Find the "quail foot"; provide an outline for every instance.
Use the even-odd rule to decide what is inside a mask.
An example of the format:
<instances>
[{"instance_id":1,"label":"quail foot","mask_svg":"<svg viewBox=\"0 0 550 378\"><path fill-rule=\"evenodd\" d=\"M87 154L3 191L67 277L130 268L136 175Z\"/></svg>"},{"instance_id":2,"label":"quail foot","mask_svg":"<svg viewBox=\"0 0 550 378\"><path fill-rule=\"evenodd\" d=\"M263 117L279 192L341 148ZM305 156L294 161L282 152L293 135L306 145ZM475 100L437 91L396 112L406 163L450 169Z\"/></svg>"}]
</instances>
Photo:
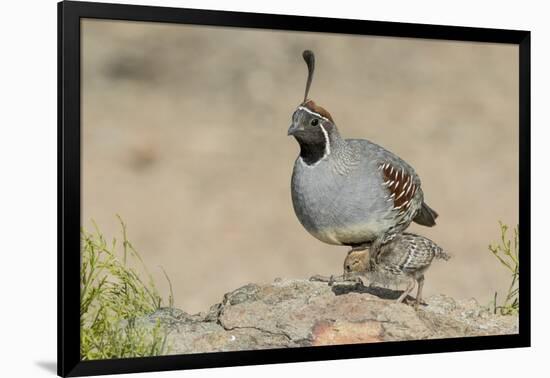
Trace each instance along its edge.
<instances>
[{"instance_id":1,"label":"quail foot","mask_svg":"<svg viewBox=\"0 0 550 378\"><path fill-rule=\"evenodd\" d=\"M308 76L304 99L294 112L288 134L296 139L300 147L300 152L294 164L291 182L292 203L297 217L306 230L317 239L328 244L350 246L354 250L365 248L378 239L385 243L407 228L412 221L425 226L434 226L438 214L425 203L419 177L411 166L391 152L376 144L364 139L344 139L340 134L330 113L307 97L313 76L315 61L313 53L307 49L303 55L308 67Z\"/></svg>"},{"instance_id":2,"label":"quail foot","mask_svg":"<svg viewBox=\"0 0 550 378\"><path fill-rule=\"evenodd\" d=\"M384 244L374 243L369 250L350 251L344 262L344 280L359 276L365 276L371 285L380 284L384 286L407 283L407 287L396 302L403 302L413 289L416 282L418 286L415 304L417 306L422 303L422 292L424 281L424 274L431 264L434 258L447 260L451 257L432 241L422 236L410 233L402 233L397 235L390 241Z\"/></svg>"}]
</instances>

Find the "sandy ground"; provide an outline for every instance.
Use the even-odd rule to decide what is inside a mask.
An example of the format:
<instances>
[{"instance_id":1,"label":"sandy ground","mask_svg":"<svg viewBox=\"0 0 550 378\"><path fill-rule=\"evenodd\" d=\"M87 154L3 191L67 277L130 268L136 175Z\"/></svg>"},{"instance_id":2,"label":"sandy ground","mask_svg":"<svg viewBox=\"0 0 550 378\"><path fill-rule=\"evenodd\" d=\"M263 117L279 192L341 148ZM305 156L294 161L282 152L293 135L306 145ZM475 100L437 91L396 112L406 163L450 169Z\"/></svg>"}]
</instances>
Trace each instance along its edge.
<instances>
[{"instance_id":1,"label":"sandy ground","mask_svg":"<svg viewBox=\"0 0 550 378\"><path fill-rule=\"evenodd\" d=\"M504 291L509 281L508 274L488 252L487 245L499 238L498 220L515 225L518 221L518 49L511 45L297 33L128 22L83 20L82 68L82 224L88 229L93 218L108 238L119 235L116 213L128 223L129 237L144 258L164 295L169 291L160 267L172 278L176 306L195 313L220 300L222 294L250 282L268 282L277 277L301 278L316 274L339 273L347 248L325 245L310 236L295 219L290 198L290 176L299 145L286 135L292 112L302 99L306 74L300 51L308 47L317 53L317 69L310 97L330 111L345 137L367 138L391 150L413 165L422 179L426 201L441 214L434 229L413 225L410 229L433 239L455 257L447 263L435 263L426 276L425 296L440 293L488 302L495 290Z\"/></svg>"}]
</instances>

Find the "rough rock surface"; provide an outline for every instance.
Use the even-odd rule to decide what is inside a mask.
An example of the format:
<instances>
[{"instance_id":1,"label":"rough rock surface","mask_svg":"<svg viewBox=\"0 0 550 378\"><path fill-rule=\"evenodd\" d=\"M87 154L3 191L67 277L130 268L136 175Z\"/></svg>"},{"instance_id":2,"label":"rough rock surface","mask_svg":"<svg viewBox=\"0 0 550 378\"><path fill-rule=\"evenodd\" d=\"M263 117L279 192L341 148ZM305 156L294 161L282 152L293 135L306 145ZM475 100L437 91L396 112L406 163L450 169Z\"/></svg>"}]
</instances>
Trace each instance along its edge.
<instances>
[{"instance_id":1,"label":"rough rock surface","mask_svg":"<svg viewBox=\"0 0 550 378\"><path fill-rule=\"evenodd\" d=\"M169 352L174 354L276 348L338 344L365 343L402 340L457 337L518 333L517 317L495 315L474 300L456 300L444 295L439 295L428 298L426 304L417 309L409 305L393 303L401 292L380 288L371 288L353 284L341 284L330 286L325 283L305 280L285 280L277 279L274 283L265 285L249 284L225 295L221 303L213 305L208 312L190 315L176 308L164 308L147 317L144 324L154 324L158 320L167 327Z\"/></svg>"}]
</instances>

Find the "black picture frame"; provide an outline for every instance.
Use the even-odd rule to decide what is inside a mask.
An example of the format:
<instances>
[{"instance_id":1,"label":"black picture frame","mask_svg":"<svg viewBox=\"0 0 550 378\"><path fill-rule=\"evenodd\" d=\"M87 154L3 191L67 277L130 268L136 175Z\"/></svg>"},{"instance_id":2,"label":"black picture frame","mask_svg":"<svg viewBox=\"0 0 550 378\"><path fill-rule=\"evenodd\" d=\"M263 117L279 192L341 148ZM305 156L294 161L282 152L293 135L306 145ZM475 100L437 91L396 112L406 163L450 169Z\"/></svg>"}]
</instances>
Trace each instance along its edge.
<instances>
[{"instance_id":1,"label":"black picture frame","mask_svg":"<svg viewBox=\"0 0 550 378\"><path fill-rule=\"evenodd\" d=\"M58 375L73 376L157 371L168 370L342 359L368 357L523 347L530 347L530 95L530 31L525 31L403 23L308 17L131 5L63 1L58 4ZM519 316L519 334L506 335L345 345L215 353L208 353L127 359L80 361L79 339L80 331L79 313L80 225L80 160L81 156L80 103L80 22L81 18L141 21L298 31L311 31L329 33L503 43L519 45L519 216L521 239L520 271L522 279L519 289L522 310Z\"/></svg>"}]
</instances>

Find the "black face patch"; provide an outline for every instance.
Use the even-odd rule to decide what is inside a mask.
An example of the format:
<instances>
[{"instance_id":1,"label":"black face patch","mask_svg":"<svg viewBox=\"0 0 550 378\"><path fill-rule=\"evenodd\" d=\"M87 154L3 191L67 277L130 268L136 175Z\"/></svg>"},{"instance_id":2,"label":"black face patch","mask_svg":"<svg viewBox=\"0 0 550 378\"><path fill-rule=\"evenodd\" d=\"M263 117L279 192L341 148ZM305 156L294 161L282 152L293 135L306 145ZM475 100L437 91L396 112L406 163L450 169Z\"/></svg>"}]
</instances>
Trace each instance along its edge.
<instances>
[{"instance_id":1,"label":"black face patch","mask_svg":"<svg viewBox=\"0 0 550 378\"><path fill-rule=\"evenodd\" d=\"M300 131L293 133L301 148L300 155L302 159L306 164L311 165L323 158L328 150L327 142L328 132L327 127L331 127L330 122L320 116L314 114L304 109L298 109L293 116L293 123L300 127Z\"/></svg>"}]
</instances>

